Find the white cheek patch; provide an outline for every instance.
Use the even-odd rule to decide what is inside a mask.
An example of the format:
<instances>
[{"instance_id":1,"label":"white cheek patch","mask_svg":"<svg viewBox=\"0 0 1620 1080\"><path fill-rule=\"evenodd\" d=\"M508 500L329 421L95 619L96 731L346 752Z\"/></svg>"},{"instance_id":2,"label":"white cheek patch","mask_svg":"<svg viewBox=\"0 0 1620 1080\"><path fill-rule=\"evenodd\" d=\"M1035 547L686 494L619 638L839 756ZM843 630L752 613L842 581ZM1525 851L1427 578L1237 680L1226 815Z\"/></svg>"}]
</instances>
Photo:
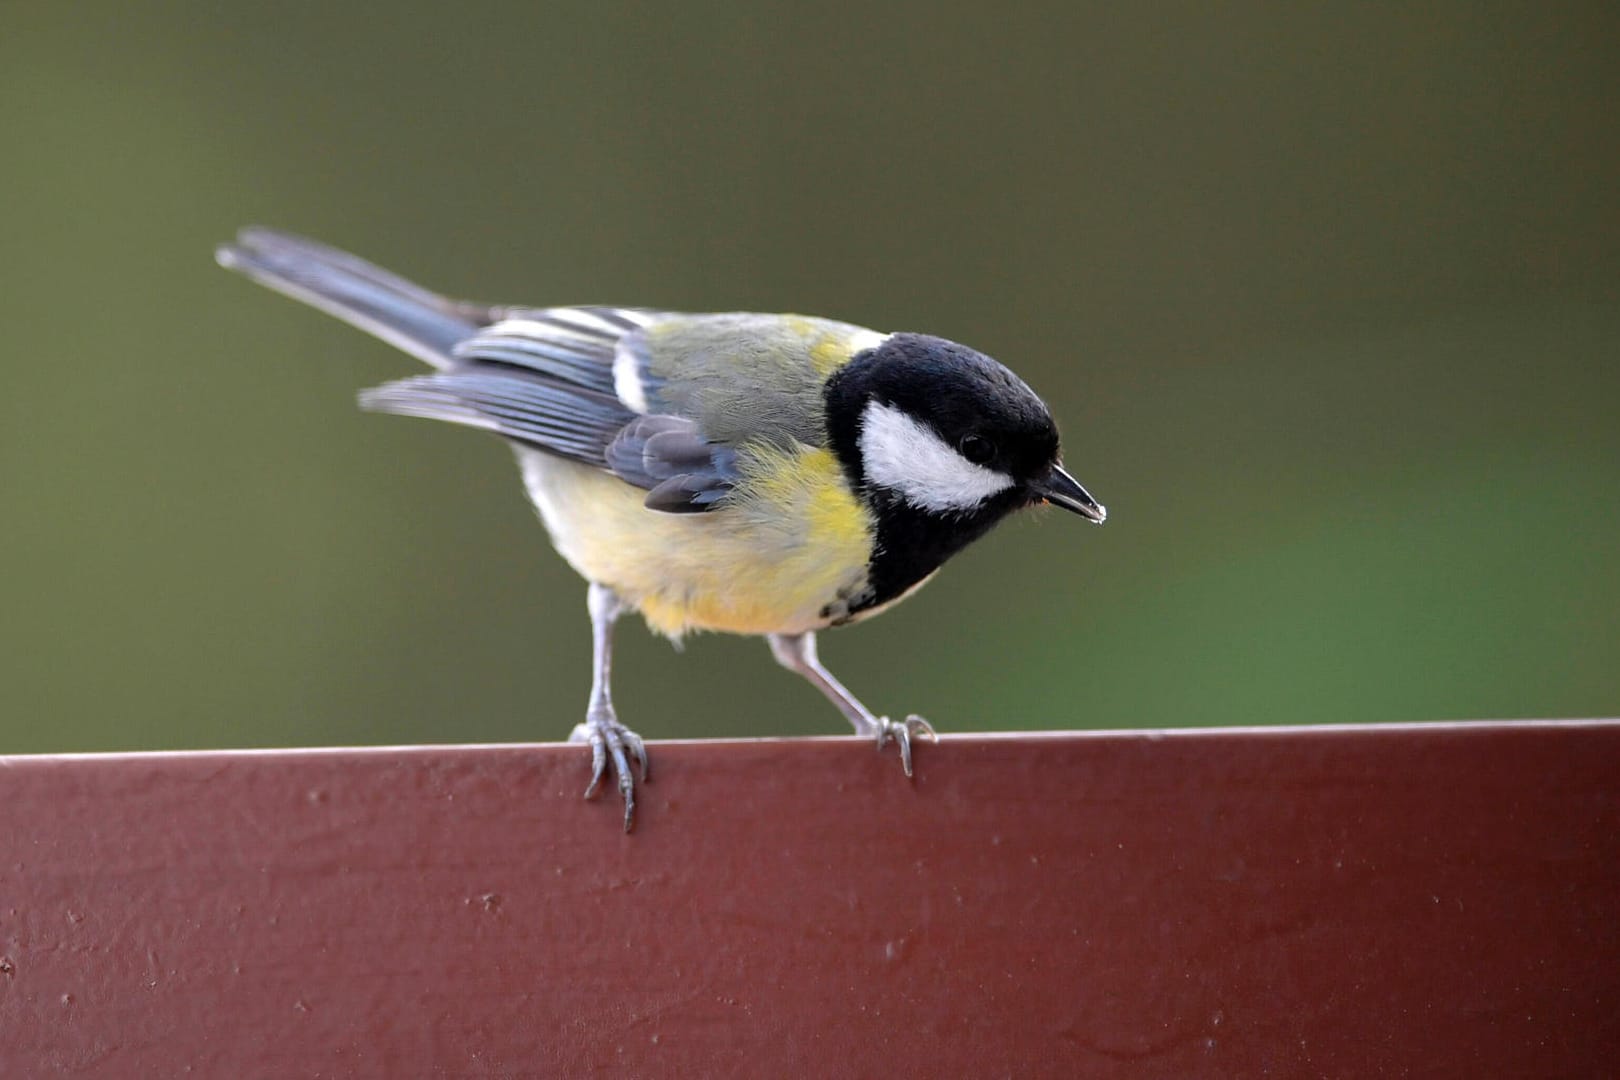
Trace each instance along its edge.
<instances>
[{"instance_id":1,"label":"white cheek patch","mask_svg":"<svg viewBox=\"0 0 1620 1080\"><path fill-rule=\"evenodd\" d=\"M862 416L859 440L865 477L870 483L898 492L907 502L918 508L938 513L970 511L985 500L1013 486L1014 478L963 458L927 425L895 407L874 401L867 405Z\"/></svg>"}]
</instances>

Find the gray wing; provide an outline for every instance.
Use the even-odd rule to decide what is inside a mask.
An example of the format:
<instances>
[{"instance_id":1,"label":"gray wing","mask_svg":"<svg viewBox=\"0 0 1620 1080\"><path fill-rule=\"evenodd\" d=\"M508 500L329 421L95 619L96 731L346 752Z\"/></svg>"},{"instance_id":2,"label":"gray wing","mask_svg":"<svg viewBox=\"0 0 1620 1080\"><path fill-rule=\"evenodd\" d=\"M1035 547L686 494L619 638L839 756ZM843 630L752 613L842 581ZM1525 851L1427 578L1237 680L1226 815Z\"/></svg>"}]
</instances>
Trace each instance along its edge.
<instances>
[{"instance_id":1,"label":"gray wing","mask_svg":"<svg viewBox=\"0 0 1620 1080\"><path fill-rule=\"evenodd\" d=\"M645 503L649 508L669 512L694 512L712 509L732 490L738 477L735 451L727 446L710 442L693 420L668 414L641 416L621 429L606 449L607 468L628 482L649 490Z\"/></svg>"},{"instance_id":2,"label":"gray wing","mask_svg":"<svg viewBox=\"0 0 1620 1080\"><path fill-rule=\"evenodd\" d=\"M730 446L710 441L694 419L668 414L645 416L646 398L622 399L615 373L627 340L639 340L641 330L668 314L636 309L598 307L505 310L502 319L454 347L455 371L396 383L367 394L366 407L444 419L487 428L512 440L611 471L626 482L648 491L644 505L664 512L699 512L715 508L737 482L735 454Z\"/></svg>"},{"instance_id":3,"label":"gray wing","mask_svg":"<svg viewBox=\"0 0 1620 1080\"><path fill-rule=\"evenodd\" d=\"M361 405L370 410L437 419L488 430L518 444L610 471L632 485L648 491L645 506L665 512L700 512L716 508L735 485L738 476L734 450L708 441L694 421L671 415L642 416L629 412L616 397L520 371L479 365L393 382L361 393Z\"/></svg>"},{"instance_id":4,"label":"gray wing","mask_svg":"<svg viewBox=\"0 0 1620 1080\"><path fill-rule=\"evenodd\" d=\"M671 512L701 511L715 507L736 481L735 455L729 446L708 440L697 422L677 416L651 417L639 380L615 377L633 369L631 342L639 341L648 326L682 317L668 312L601 306L534 309L484 305L445 298L352 255L302 237L262 228L248 228L216 252L220 264L375 335L439 369L436 373L397 381L361 393L361 406L371 410L437 419L491 431L519 444L612 472L648 493L647 506ZM629 401L618 390L629 385Z\"/></svg>"},{"instance_id":5,"label":"gray wing","mask_svg":"<svg viewBox=\"0 0 1620 1080\"><path fill-rule=\"evenodd\" d=\"M636 418L614 398L544 378L476 366L396 381L360 393L360 404L367 410L436 419L491 431L519 444L600 468L608 468L605 452L621 430Z\"/></svg>"},{"instance_id":6,"label":"gray wing","mask_svg":"<svg viewBox=\"0 0 1620 1080\"><path fill-rule=\"evenodd\" d=\"M618 397L615 386L615 360L622 341L668 314L644 310L596 306L540 309L501 309L498 320L457 344L451 354L461 364L487 364L527 371L605 395ZM632 411L642 411L621 400Z\"/></svg>"}]
</instances>

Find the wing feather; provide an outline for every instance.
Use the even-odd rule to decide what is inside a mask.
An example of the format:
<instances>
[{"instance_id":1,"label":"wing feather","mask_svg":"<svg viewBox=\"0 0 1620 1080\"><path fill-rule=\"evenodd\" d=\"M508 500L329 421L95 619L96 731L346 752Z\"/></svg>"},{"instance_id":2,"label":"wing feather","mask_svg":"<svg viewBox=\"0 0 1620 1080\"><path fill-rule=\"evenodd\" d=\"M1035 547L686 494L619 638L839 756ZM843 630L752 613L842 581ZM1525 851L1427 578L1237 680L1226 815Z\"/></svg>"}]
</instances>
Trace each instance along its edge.
<instances>
[{"instance_id":1,"label":"wing feather","mask_svg":"<svg viewBox=\"0 0 1620 1080\"><path fill-rule=\"evenodd\" d=\"M516 442L600 468L606 468L605 451L623 427L635 418L615 398L521 373L477 368L419 376L393 382L361 393L361 406L369 410L437 419L492 431Z\"/></svg>"},{"instance_id":2,"label":"wing feather","mask_svg":"<svg viewBox=\"0 0 1620 1080\"><path fill-rule=\"evenodd\" d=\"M544 309L504 309L496 322L456 345L453 359L463 363L487 363L525 369L599 393L616 396L614 364L620 340L659 319L663 314L636 309L600 307L569 307Z\"/></svg>"},{"instance_id":3,"label":"wing feather","mask_svg":"<svg viewBox=\"0 0 1620 1080\"><path fill-rule=\"evenodd\" d=\"M645 502L648 508L670 512L690 512L711 509L735 486L738 478L735 449L708 441L694 420L665 414L638 417L620 430L604 454L608 468L630 484L650 490Z\"/></svg>"}]
</instances>

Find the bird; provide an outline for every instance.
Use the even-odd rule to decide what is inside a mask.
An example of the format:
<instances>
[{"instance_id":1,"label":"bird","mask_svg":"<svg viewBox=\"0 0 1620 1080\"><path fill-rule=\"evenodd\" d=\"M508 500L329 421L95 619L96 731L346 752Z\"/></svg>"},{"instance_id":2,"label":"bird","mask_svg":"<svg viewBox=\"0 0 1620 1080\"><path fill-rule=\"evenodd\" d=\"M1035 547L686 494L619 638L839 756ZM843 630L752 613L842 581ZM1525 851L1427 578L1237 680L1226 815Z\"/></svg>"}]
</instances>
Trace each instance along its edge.
<instances>
[{"instance_id":1,"label":"bird","mask_svg":"<svg viewBox=\"0 0 1620 1080\"><path fill-rule=\"evenodd\" d=\"M817 632L869 619L911 595L951 557L1015 511L1045 503L1101 525L1107 512L1063 466L1057 427L1044 401L1007 367L977 350L940 337L910 332L882 333L842 321L801 315L739 312L701 314L612 305L534 307L493 305L446 298L344 251L287 232L251 226L215 250L218 264L370 333L434 369L360 392L365 410L441 420L493 433L513 446L526 492L561 557L586 581L593 645L592 681L585 716L569 736L592 752L586 799L597 797L610 770L622 802L624 831L634 829L637 773L647 783L650 763L643 739L618 719L609 686L615 622L638 611L652 631L678 641L691 630L764 636L777 663L811 683L879 750L896 743L904 773L911 778L913 738L938 739L930 722L915 714L895 722L868 709L820 663Z\"/></svg>"}]
</instances>

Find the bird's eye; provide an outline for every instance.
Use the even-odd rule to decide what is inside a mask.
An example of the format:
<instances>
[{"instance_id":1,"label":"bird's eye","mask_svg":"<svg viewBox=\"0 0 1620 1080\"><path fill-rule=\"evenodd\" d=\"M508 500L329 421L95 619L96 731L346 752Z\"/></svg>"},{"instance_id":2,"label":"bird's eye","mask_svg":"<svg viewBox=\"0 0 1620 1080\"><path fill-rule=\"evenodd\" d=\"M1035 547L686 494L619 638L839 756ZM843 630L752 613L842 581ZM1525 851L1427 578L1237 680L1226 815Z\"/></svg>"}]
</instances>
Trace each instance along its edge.
<instances>
[{"instance_id":1,"label":"bird's eye","mask_svg":"<svg viewBox=\"0 0 1620 1080\"><path fill-rule=\"evenodd\" d=\"M979 434L970 433L962 437L958 445L958 449L962 456L973 463L982 465L990 461L995 455L995 447L991 440Z\"/></svg>"}]
</instances>

